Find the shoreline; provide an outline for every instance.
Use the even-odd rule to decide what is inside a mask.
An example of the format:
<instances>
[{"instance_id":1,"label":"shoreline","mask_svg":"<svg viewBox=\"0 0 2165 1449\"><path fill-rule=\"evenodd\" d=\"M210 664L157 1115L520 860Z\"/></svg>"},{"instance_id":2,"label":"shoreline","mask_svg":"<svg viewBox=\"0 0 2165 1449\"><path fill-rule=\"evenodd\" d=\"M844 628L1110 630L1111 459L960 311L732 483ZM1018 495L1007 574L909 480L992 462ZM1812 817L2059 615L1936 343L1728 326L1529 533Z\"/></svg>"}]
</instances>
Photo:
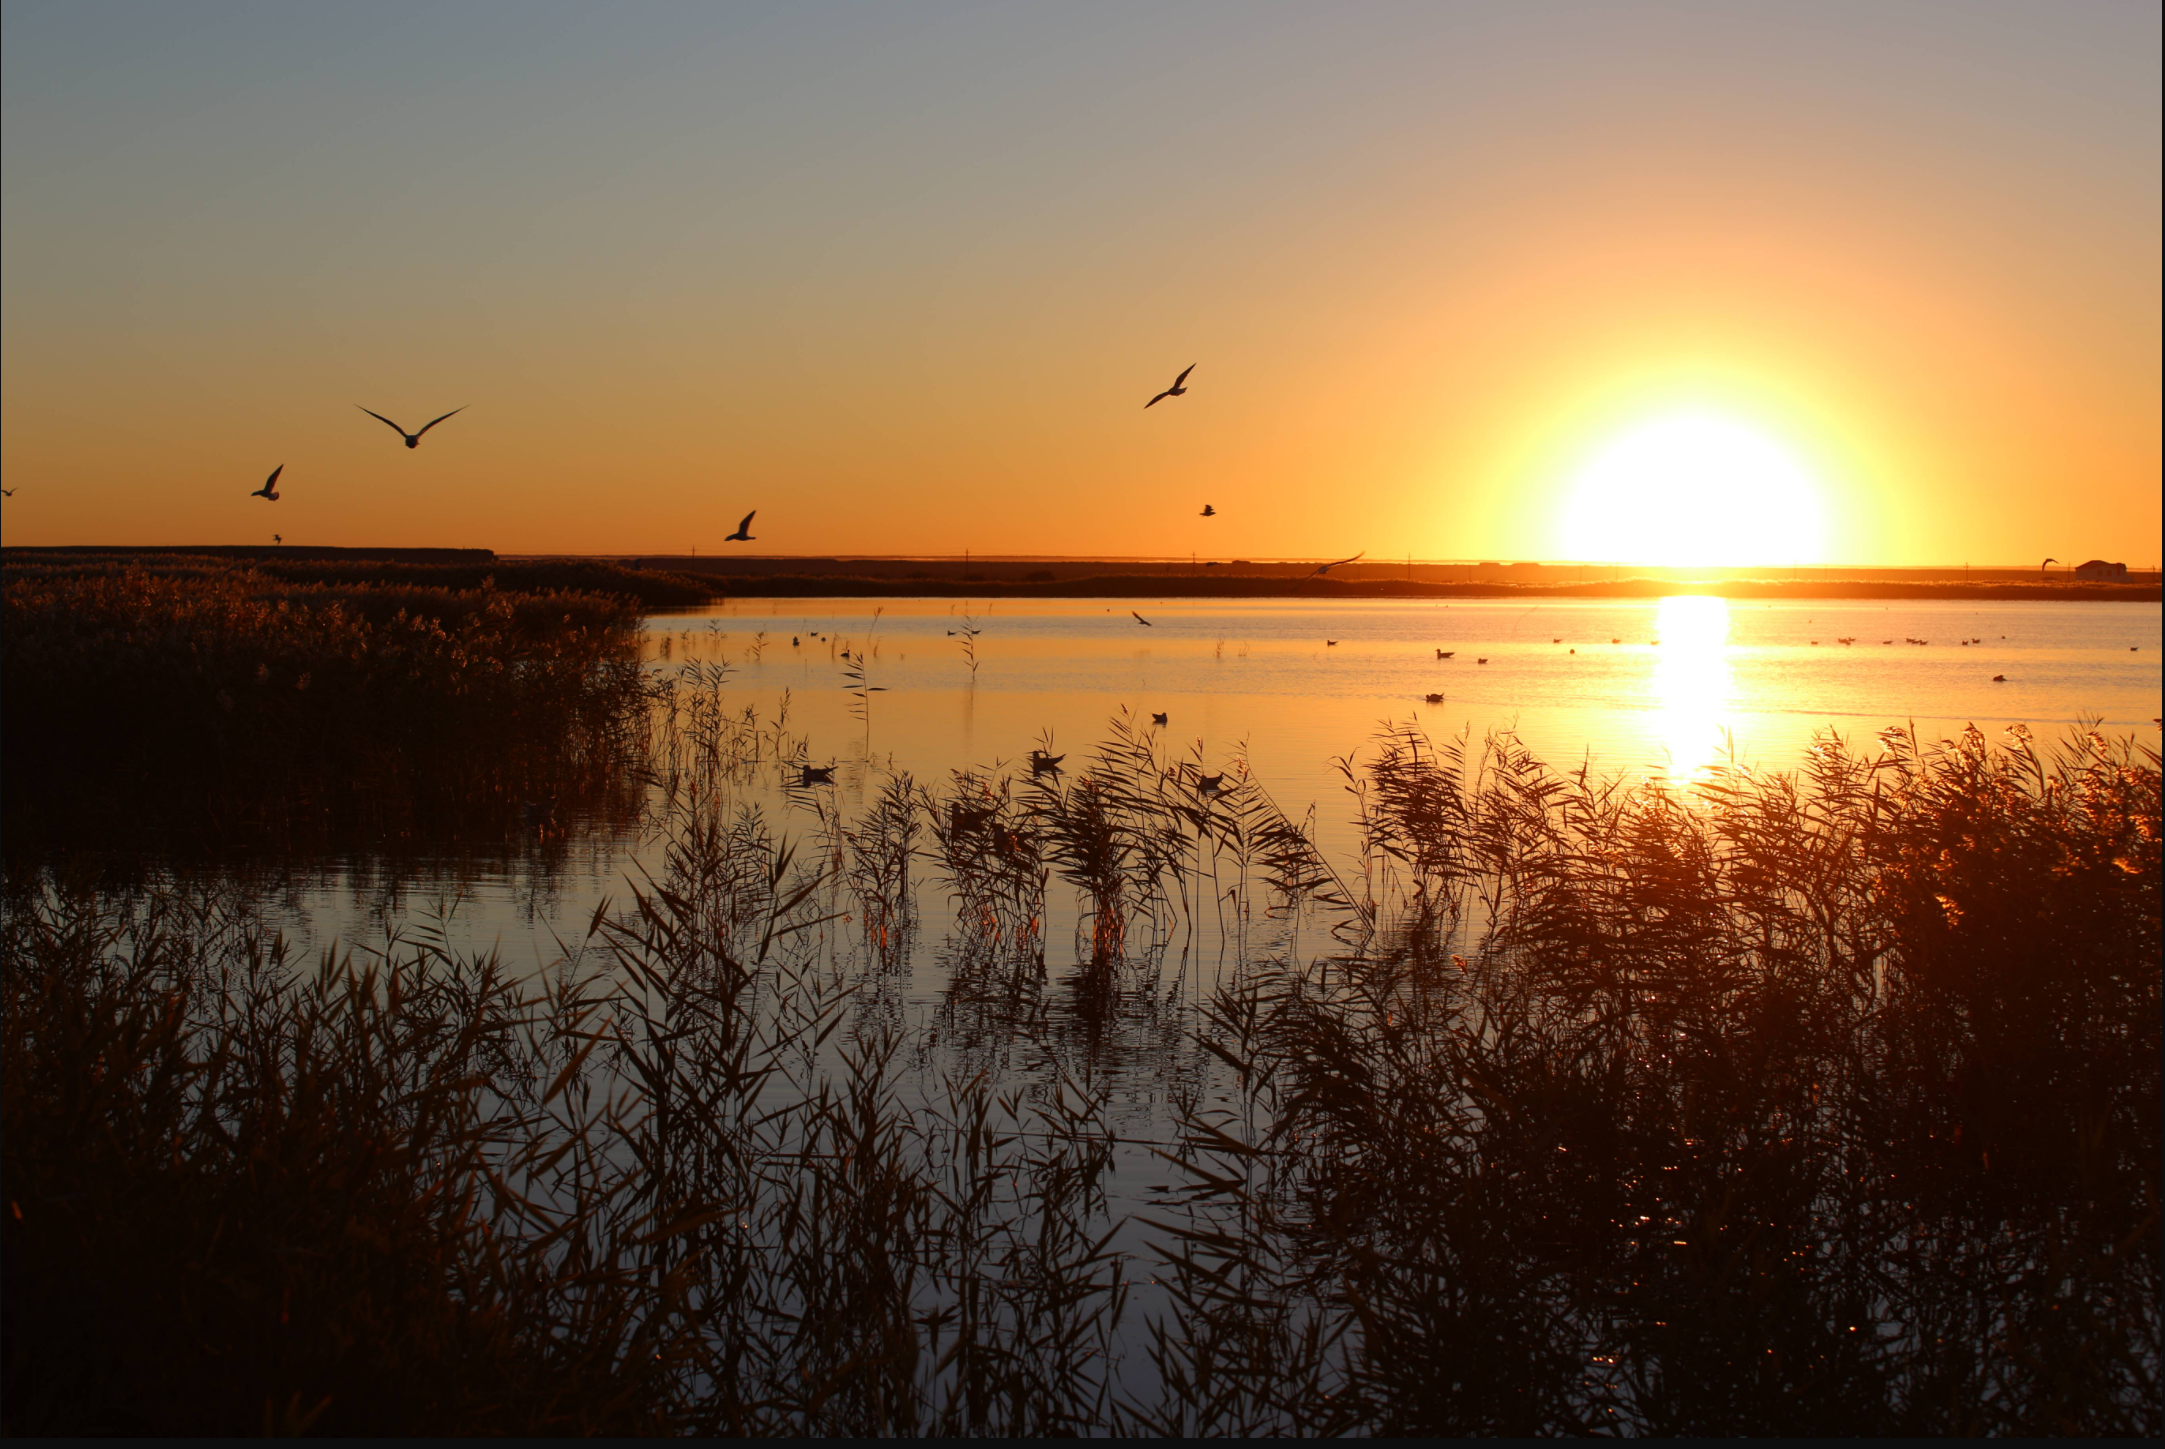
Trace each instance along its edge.
<instances>
[{"instance_id":1,"label":"shoreline","mask_svg":"<svg viewBox=\"0 0 2165 1449\"><path fill-rule=\"evenodd\" d=\"M1300 598L1322 602L1367 599L1640 599L1702 594L1733 599L1958 600L2157 603L2165 600L2159 584L2074 583L2062 584L1903 582L1823 580L1778 581L1728 580L1686 582L1646 579L1561 584L1427 583L1398 580L1301 580L1243 577L1105 576L1055 581L900 579L793 575L761 576L708 575L721 598L833 597L904 598L1178 599L1183 598Z\"/></svg>"}]
</instances>

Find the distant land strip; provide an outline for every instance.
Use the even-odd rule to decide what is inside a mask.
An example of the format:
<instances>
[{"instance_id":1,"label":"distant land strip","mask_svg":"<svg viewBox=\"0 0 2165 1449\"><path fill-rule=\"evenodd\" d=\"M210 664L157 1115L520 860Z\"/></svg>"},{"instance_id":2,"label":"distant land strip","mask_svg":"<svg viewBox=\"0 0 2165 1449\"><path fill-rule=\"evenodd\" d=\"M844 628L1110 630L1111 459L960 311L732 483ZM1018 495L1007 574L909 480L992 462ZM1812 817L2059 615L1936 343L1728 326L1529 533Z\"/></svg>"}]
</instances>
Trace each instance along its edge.
<instances>
[{"instance_id":1,"label":"distant land strip","mask_svg":"<svg viewBox=\"0 0 2165 1449\"><path fill-rule=\"evenodd\" d=\"M1495 582L1428 583L1381 579L1295 579L1226 575L1213 576L1107 575L1048 581L939 579L879 579L833 575L748 576L704 574L724 597L941 597L1162 599L1169 598L1306 598L1318 600L1376 598L1655 598L1677 595L1708 595L1736 599L1935 599L2158 602L2164 597L2159 583L1911 582L1830 579L1678 581L1640 578L1593 582L1544 584Z\"/></svg>"},{"instance_id":2,"label":"distant land strip","mask_svg":"<svg viewBox=\"0 0 2165 1449\"><path fill-rule=\"evenodd\" d=\"M2165 596L2158 571L2133 571L2129 582L2084 581L2014 569L1802 568L1764 571L1790 577L1753 577L1747 569L1633 571L1621 566L1364 561L1312 578L1313 563L1237 560L1212 566L1159 560L842 558L500 555L490 549L322 547L302 545L80 546L0 548L0 560L15 577L142 567L158 574L249 566L296 582L428 584L440 587L560 588L622 594L652 608L682 609L729 597L849 597L1166 599L1171 598L1369 598L1632 599L1694 593L1735 599L1984 600L2160 602Z\"/></svg>"}]
</instances>

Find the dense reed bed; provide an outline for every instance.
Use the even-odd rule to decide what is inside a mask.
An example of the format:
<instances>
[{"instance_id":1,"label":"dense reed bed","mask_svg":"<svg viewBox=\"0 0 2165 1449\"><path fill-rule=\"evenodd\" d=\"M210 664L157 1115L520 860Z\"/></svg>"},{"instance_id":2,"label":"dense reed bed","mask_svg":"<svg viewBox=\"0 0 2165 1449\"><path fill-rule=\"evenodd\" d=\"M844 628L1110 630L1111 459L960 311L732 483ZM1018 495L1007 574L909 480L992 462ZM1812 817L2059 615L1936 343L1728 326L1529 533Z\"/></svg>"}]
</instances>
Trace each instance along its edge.
<instances>
[{"instance_id":1,"label":"dense reed bed","mask_svg":"<svg viewBox=\"0 0 2165 1449\"><path fill-rule=\"evenodd\" d=\"M564 592L603 595L634 601L648 611L697 607L720 596L719 581L697 575L627 567L601 559L551 558L436 560L325 556L306 550L251 549L246 556L134 550L10 550L0 556L7 578L47 580L115 576L137 571L156 578L210 579L243 570L283 584L322 585L329 589L425 590L462 594L490 587L504 593Z\"/></svg>"},{"instance_id":2,"label":"dense reed bed","mask_svg":"<svg viewBox=\"0 0 2165 1449\"><path fill-rule=\"evenodd\" d=\"M802 771L804 741L729 704L724 670L696 665L659 694L651 765L664 837L657 870L542 972L457 955L428 935L298 964L239 901L178 888L99 898L42 873L0 892L0 1243L4 1243L7 1432L1334 1433L2157 1433L2160 1429L2159 756L2085 735L2046 755L2024 738L1824 748L1799 776L1719 772L1692 794L1552 773L1506 738L1471 749L1395 729L1346 770L1363 825L1361 858L1336 867L1237 769L1212 778L1122 721L1086 762L885 784L854 820L800 790L816 828L787 842L731 786ZM1141 1004L1179 1008L1173 1120L1148 1146L1117 1132L1087 1020ZM944 897L955 1002L936 1051L876 1003ZM1178 947L1214 931L1235 964L1202 998L1183 998ZM1155 1162L1148 1202L1111 1193L1116 1163ZM1046 941L1052 918L1074 920L1073 955Z\"/></svg>"},{"instance_id":3,"label":"dense reed bed","mask_svg":"<svg viewBox=\"0 0 2165 1449\"><path fill-rule=\"evenodd\" d=\"M286 583L258 570L227 569L211 575L159 575L136 569L68 576L11 571L0 599L0 772L10 853L43 848L312 841L344 834L384 843L408 836L503 838L506 822L602 807L613 793L629 809L636 790L624 766L645 693L634 650L639 615L629 602L597 594Z\"/></svg>"}]
</instances>

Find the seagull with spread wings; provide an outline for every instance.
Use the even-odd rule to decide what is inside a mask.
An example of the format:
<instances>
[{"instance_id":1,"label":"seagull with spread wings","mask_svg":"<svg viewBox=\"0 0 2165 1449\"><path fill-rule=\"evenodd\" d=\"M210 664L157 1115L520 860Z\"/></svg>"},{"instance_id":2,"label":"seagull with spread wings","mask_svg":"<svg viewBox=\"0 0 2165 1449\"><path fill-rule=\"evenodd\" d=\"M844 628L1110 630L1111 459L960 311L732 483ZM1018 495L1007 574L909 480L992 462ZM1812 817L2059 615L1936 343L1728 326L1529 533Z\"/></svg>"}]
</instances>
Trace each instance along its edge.
<instances>
[{"instance_id":1,"label":"seagull with spread wings","mask_svg":"<svg viewBox=\"0 0 2165 1449\"><path fill-rule=\"evenodd\" d=\"M403 438L405 446L410 449L417 448L421 438L426 432L448 418L465 409L464 405L434 419L416 432L409 434L398 424L382 415L364 407L359 409L389 426Z\"/></svg>"},{"instance_id":2,"label":"seagull with spread wings","mask_svg":"<svg viewBox=\"0 0 2165 1449\"><path fill-rule=\"evenodd\" d=\"M744 516L734 533L726 536L724 541L754 541L754 537L749 532L749 527L756 514L756 509Z\"/></svg>"},{"instance_id":3,"label":"seagull with spread wings","mask_svg":"<svg viewBox=\"0 0 2165 1449\"><path fill-rule=\"evenodd\" d=\"M1320 565L1306 578L1313 578L1325 575L1333 568L1358 560L1365 556L1365 550L1353 556Z\"/></svg>"},{"instance_id":4,"label":"seagull with spread wings","mask_svg":"<svg viewBox=\"0 0 2165 1449\"><path fill-rule=\"evenodd\" d=\"M1145 618L1135 611L1131 610L1131 614L1140 624L1150 627L1154 627L1153 622Z\"/></svg>"},{"instance_id":5,"label":"seagull with spread wings","mask_svg":"<svg viewBox=\"0 0 2165 1449\"><path fill-rule=\"evenodd\" d=\"M277 490L276 485L284 467L281 463L272 473L261 488L252 492L249 496L262 497L270 501L277 501L281 496Z\"/></svg>"},{"instance_id":6,"label":"seagull with spread wings","mask_svg":"<svg viewBox=\"0 0 2165 1449\"><path fill-rule=\"evenodd\" d=\"M1195 364L1191 364L1178 375L1170 387L1155 396L1145 404L1146 409L1165 398L1183 396L1187 390L1184 385L1186 378L1194 369Z\"/></svg>"}]
</instances>

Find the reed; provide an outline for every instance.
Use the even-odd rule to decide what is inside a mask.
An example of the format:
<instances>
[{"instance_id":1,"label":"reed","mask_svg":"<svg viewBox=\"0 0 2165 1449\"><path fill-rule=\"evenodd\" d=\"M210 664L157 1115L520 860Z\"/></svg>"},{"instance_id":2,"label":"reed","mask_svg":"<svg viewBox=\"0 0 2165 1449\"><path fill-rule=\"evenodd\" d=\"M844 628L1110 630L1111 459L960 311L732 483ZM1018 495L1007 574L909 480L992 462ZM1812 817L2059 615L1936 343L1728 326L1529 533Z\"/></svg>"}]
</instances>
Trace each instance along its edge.
<instances>
[{"instance_id":1,"label":"reed","mask_svg":"<svg viewBox=\"0 0 2165 1449\"><path fill-rule=\"evenodd\" d=\"M2059 749L1890 734L1868 755L1829 740L1796 776L1724 769L1690 792L1553 773L1509 738L1438 743L1396 727L1348 767L1364 843L1344 873L1237 768L1215 780L1124 720L1061 777L1022 769L881 785L862 814L786 842L739 789L802 758L783 726L729 708L710 665L658 689L651 759L665 839L656 870L538 975L449 951L427 934L301 966L238 900L178 882L132 896L82 894L46 872L0 891L0 1136L7 1432L640 1432L819 1435L1149 1433L2157 1433L2160 1429L2160 773L2157 752L2083 733ZM887 1015L861 1009L917 939L916 861L954 905L955 940L1025 1008L1045 973L1048 896L1074 893L1076 987L1106 1008L1168 998L1158 977L1171 938L1215 922L1243 944L1195 1012L1154 1203L1131 1220L1108 1191L1123 1151L1107 1081L1042 1010L1008 1009L999 1022L1028 1073L925 1052ZM1293 949L1299 919L1326 925L1321 956Z\"/></svg>"},{"instance_id":2,"label":"reed","mask_svg":"<svg viewBox=\"0 0 2165 1449\"><path fill-rule=\"evenodd\" d=\"M311 840L326 837L496 839L536 822L626 811L645 689L633 648L639 616L627 602L588 594L282 584L254 571L176 578L134 569L69 577L12 577L0 597L0 722L8 849Z\"/></svg>"}]
</instances>

